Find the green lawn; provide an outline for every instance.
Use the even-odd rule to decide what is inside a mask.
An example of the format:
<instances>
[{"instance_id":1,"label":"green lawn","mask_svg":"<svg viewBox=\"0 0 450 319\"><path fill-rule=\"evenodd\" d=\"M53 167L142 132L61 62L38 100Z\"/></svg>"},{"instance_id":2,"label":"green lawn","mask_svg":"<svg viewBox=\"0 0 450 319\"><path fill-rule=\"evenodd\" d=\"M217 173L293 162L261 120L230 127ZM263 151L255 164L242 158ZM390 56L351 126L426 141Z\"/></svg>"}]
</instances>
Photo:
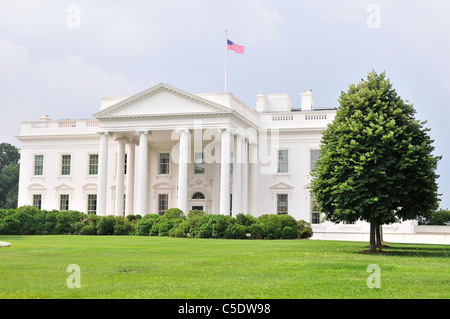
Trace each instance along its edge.
<instances>
[{"instance_id":1,"label":"green lawn","mask_svg":"<svg viewBox=\"0 0 450 319\"><path fill-rule=\"evenodd\" d=\"M12 242L12 247L0 248L0 298L215 298L276 298L290 299L295 298L450 298L450 275L449 258L450 246L426 245L390 244L389 253L372 255L358 252L367 249L367 243L302 240L243 240L183 239L162 237L115 236L0 236L0 241ZM81 288L68 289L66 282L69 275L67 268L71 263L80 266ZM381 272L381 288L368 289L366 281L371 274L366 269L371 264L378 264Z\"/></svg>"}]
</instances>

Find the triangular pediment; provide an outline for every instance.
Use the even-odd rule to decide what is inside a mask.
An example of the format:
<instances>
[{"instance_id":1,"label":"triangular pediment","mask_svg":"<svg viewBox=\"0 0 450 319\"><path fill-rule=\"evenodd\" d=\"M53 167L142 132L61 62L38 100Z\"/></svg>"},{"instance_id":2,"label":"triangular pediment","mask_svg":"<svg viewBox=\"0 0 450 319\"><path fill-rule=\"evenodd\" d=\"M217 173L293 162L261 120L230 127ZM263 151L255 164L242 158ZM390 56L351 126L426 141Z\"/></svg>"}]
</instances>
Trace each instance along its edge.
<instances>
[{"instance_id":1,"label":"triangular pediment","mask_svg":"<svg viewBox=\"0 0 450 319\"><path fill-rule=\"evenodd\" d=\"M73 190L74 188L68 185L63 183L64 184L61 184L56 187L55 186L55 190L61 190L59 191L68 190Z\"/></svg>"},{"instance_id":2,"label":"triangular pediment","mask_svg":"<svg viewBox=\"0 0 450 319\"><path fill-rule=\"evenodd\" d=\"M280 182L278 183L277 183L271 186L272 191L273 190L278 190L276 189L280 190L287 189L291 189L295 188L291 185L284 182Z\"/></svg>"},{"instance_id":3,"label":"triangular pediment","mask_svg":"<svg viewBox=\"0 0 450 319\"><path fill-rule=\"evenodd\" d=\"M231 109L227 107L201 97L188 93L164 83L161 83L105 108L94 114L97 119L108 118L119 118L136 117L161 116L199 114L224 113L231 112Z\"/></svg>"}]
</instances>

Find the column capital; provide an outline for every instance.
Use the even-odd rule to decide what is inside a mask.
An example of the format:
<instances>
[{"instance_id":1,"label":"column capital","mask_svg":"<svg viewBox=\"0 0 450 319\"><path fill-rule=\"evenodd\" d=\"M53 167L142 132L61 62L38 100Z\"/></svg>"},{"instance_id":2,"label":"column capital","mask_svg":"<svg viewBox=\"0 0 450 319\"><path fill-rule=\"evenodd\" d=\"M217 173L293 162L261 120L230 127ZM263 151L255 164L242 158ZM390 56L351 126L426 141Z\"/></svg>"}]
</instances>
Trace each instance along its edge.
<instances>
[{"instance_id":1,"label":"column capital","mask_svg":"<svg viewBox=\"0 0 450 319\"><path fill-rule=\"evenodd\" d=\"M187 128L176 128L175 131L176 133L180 134L184 133L182 134L186 134L190 132L191 131Z\"/></svg>"},{"instance_id":2,"label":"column capital","mask_svg":"<svg viewBox=\"0 0 450 319\"><path fill-rule=\"evenodd\" d=\"M129 139L127 137L123 136L117 136L116 138L115 136L115 141L120 142L126 142L124 143L128 142Z\"/></svg>"},{"instance_id":3,"label":"column capital","mask_svg":"<svg viewBox=\"0 0 450 319\"><path fill-rule=\"evenodd\" d=\"M110 132L108 131L99 131L98 130L97 135L103 136L101 135L108 136L110 135Z\"/></svg>"},{"instance_id":4,"label":"column capital","mask_svg":"<svg viewBox=\"0 0 450 319\"><path fill-rule=\"evenodd\" d=\"M235 134L233 133L234 129L230 128L218 128L217 131L222 133L227 132L225 133Z\"/></svg>"},{"instance_id":5,"label":"column capital","mask_svg":"<svg viewBox=\"0 0 450 319\"><path fill-rule=\"evenodd\" d=\"M139 144L138 142L133 139L128 138L126 141L126 143L130 146L135 146Z\"/></svg>"},{"instance_id":6,"label":"column capital","mask_svg":"<svg viewBox=\"0 0 450 319\"><path fill-rule=\"evenodd\" d=\"M144 129L140 130L137 130L135 131L137 135L138 134L151 135L152 133L153 132L149 130L145 130Z\"/></svg>"}]
</instances>

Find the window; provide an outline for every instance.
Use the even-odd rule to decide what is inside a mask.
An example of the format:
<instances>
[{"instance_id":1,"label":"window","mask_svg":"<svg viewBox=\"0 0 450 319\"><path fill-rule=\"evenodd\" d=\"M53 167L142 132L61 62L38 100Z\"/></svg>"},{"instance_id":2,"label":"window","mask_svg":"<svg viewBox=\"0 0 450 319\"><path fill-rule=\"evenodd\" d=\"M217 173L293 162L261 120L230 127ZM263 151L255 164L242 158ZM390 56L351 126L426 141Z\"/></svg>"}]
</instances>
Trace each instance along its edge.
<instances>
[{"instance_id":1,"label":"window","mask_svg":"<svg viewBox=\"0 0 450 319\"><path fill-rule=\"evenodd\" d=\"M160 161L159 170L159 174L169 174L170 157L170 153L160 153Z\"/></svg>"},{"instance_id":2,"label":"window","mask_svg":"<svg viewBox=\"0 0 450 319\"><path fill-rule=\"evenodd\" d=\"M43 155L37 155L35 156L34 167L34 175L43 175Z\"/></svg>"},{"instance_id":3,"label":"window","mask_svg":"<svg viewBox=\"0 0 450 319\"><path fill-rule=\"evenodd\" d=\"M288 158L289 154L288 150L279 150L278 153L278 173L288 173Z\"/></svg>"},{"instance_id":4,"label":"window","mask_svg":"<svg viewBox=\"0 0 450 319\"><path fill-rule=\"evenodd\" d=\"M124 161L124 175L128 174L127 173L127 154L125 154Z\"/></svg>"},{"instance_id":5,"label":"window","mask_svg":"<svg viewBox=\"0 0 450 319\"><path fill-rule=\"evenodd\" d=\"M89 175L97 175L98 173L98 161L99 157L98 154L93 154L89 155Z\"/></svg>"},{"instance_id":6,"label":"window","mask_svg":"<svg viewBox=\"0 0 450 319\"><path fill-rule=\"evenodd\" d=\"M230 193L230 208L229 215L232 216L233 199L233 195L234 194Z\"/></svg>"},{"instance_id":7,"label":"window","mask_svg":"<svg viewBox=\"0 0 450 319\"><path fill-rule=\"evenodd\" d=\"M277 214L287 214L288 212L288 194L277 194Z\"/></svg>"},{"instance_id":8,"label":"window","mask_svg":"<svg viewBox=\"0 0 450 319\"><path fill-rule=\"evenodd\" d=\"M234 157L234 153L232 151L230 154L230 174L233 174L234 163L235 161Z\"/></svg>"},{"instance_id":9,"label":"window","mask_svg":"<svg viewBox=\"0 0 450 319\"><path fill-rule=\"evenodd\" d=\"M320 214L317 210L317 206L314 194L311 193L310 197L311 199L310 210L311 208L311 224L320 224Z\"/></svg>"},{"instance_id":10,"label":"window","mask_svg":"<svg viewBox=\"0 0 450 319\"><path fill-rule=\"evenodd\" d=\"M311 150L310 153L311 170L312 172L315 169L316 163L320 155L320 150Z\"/></svg>"},{"instance_id":11,"label":"window","mask_svg":"<svg viewBox=\"0 0 450 319\"><path fill-rule=\"evenodd\" d=\"M192 199L205 199L205 195L201 192L196 192L192 195Z\"/></svg>"},{"instance_id":12,"label":"window","mask_svg":"<svg viewBox=\"0 0 450 319\"><path fill-rule=\"evenodd\" d=\"M158 215L163 215L166 210L168 209L168 194L159 194Z\"/></svg>"},{"instance_id":13,"label":"window","mask_svg":"<svg viewBox=\"0 0 450 319\"><path fill-rule=\"evenodd\" d=\"M205 164L204 153L202 152L196 152L194 155L194 173L197 174L201 174L205 173Z\"/></svg>"},{"instance_id":14,"label":"window","mask_svg":"<svg viewBox=\"0 0 450 319\"><path fill-rule=\"evenodd\" d=\"M95 194L89 194L88 197L88 206L87 213L90 214L96 214L97 204L97 195Z\"/></svg>"},{"instance_id":15,"label":"window","mask_svg":"<svg viewBox=\"0 0 450 319\"><path fill-rule=\"evenodd\" d=\"M70 175L71 165L71 155L62 155L61 176L62 175Z\"/></svg>"},{"instance_id":16,"label":"window","mask_svg":"<svg viewBox=\"0 0 450 319\"><path fill-rule=\"evenodd\" d=\"M68 211L69 209L69 195L67 194L63 194L61 195L60 196L60 211Z\"/></svg>"},{"instance_id":17,"label":"window","mask_svg":"<svg viewBox=\"0 0 450 319\"><path fill-rule=\"evenodd\" d=\"M41 209L42 199L42 195L40 194L36 194L34 195L33 196L33 206L39 209L39 210Z\"/></svg>"}]
</instances>

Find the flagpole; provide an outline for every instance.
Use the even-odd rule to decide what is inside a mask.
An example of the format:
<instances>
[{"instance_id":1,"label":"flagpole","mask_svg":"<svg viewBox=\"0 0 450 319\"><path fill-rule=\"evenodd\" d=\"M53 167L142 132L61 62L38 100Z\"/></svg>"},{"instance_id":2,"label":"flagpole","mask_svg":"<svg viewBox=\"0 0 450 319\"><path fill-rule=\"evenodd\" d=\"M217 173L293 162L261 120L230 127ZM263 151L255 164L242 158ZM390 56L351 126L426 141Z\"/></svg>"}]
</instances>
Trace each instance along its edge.
<instances>
[{"instance_id":1,"label":"flagpole","mask_svg":"<svg viewBox=\"0 0 450 319\"><path fill-rule=\"evenodd\" d=\"M227 32L229 31L225 30L225 44L226 42L225 49L225 92L227 92L227 39L228 41Z\"/></svg>"}]
</instances>

